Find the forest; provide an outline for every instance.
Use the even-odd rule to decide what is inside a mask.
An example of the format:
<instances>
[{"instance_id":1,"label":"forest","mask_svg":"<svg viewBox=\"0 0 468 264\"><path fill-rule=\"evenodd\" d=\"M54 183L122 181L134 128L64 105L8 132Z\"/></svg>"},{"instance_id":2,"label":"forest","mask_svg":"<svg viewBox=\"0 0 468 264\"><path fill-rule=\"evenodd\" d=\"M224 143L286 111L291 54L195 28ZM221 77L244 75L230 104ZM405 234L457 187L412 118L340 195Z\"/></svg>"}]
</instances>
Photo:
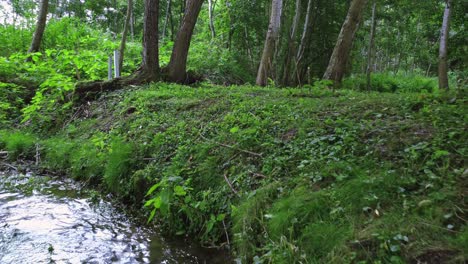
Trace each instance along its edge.
<instances>
[{"instance_id":1,"label":"forest","mask_svg":"<svg viewBox=\"0 0 468 264\"><path fill-rule=\"evenodd\" d=\"M194 245L211 257L205 258L194 253L193 259L155 257L153 251L134 258L99 256L92 259L85 250L76 263L448 263L467 263L468 257L467 76L468 35L464 23L468 16L468 2L461 0L349 0L345 1L297 0L1 0L0 10L0 227L0 263L26 263L15 258L27 253L17 243L12 225L22 232L20 221L14 222L3 213L9 206L11 192L34 196L56 183L55 179L76 181L88 195L85 200L97 207L100 199L107 199L133 217L137 226L156 230L162 237ZM47 256L36 263L75 263L66 246L50 241L34 244ZM32 174L42 177L30 179L20 188L17 181Z\"/></svg>"}]
</instances>

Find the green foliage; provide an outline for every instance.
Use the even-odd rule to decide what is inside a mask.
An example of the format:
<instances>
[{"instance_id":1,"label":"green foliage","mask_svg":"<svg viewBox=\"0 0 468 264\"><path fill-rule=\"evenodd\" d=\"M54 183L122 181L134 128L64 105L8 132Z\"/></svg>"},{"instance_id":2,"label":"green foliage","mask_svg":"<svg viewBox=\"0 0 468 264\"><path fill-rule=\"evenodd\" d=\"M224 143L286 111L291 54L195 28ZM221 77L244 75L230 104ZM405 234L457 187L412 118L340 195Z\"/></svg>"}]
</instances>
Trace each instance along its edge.
<instances>
[{"instance_id":1,"label":"green foliage","mask_svg":"<svg viewBox=\"0 0 468 264\"><path fill-rule=\"evenodd\" d=\"M26 88L15 84L9 83L4 83L0 82L0 125L9 125L10 121L18 118L21 114L20 110L25 106L25 99L27 99L29 93Z\"/></svg>"},{"instance_id":2,"label":"green foliage","mask_svg":"<svg viewBox=\"0 0 468 264\"><path fill-rule=\"evenodd\" d=\"M111 141L105 169L104 176L104 180L108 188L115 193L123 193L130 188L126 186L129 182L129 176L132 163L134 153L132 145L123 141L123 139L115 137Z\"/></svg>"},{"instance_id":3,"label":"green foliage","mask_svg":"<svg viewBox=\"0 0 468 264\"><path fill-rule=\"evenodd\" d=\"M406 262L429 253L427 247L453 251L453 257L461 258L464 225L455 215L461 215L458 195L464 192L463 177L466 146L459 143L467 136L464 127L464 99L425 93L364 93L347 90L334 91L323 88L330 83L320 82L312 86L293 89L262 88L247 86L221 88L201 83L196 89L172 84L157 83L140 88L109 93L86 106L87 115L81 115L56 131L56 136L39 142L44 167L69 173L73 176L102 186L130 203L144 204L150 221L156 221L167 233L195 237L207 246L221 246L229 241L241 262L288 263L344 263L365 261ZM449 224L453 231L447 231Z\"/></svg>"},{"instance_id":4,"label":"green foliage","mask_svg":"<svg viewBox=\"0 0 468 264\"><path fill-rule=\"evenodd\" d=\"M12 25L7 25L3 26L0 26L0 36L2 36L0 39L0 47L3 47L0 51L0 58L9 56L13 53L18 52L24 52L28 49L31 42L33 33L31 28L25 29L19 29ZM3 69L0 66L0 74Z\"/></svg>"},{"instance_id":5,"label":"green foliage","mask_svg":"<svg viewBox=\"0 0 468 264\"><path fill-rule=\"evenodd\" d=\"M190 47L190 56L188 62L188 69L193 71L203 76L204 79L213 83L222 84L241 84L250 82L254 82L254 76L249 71L248 61L244 58L224 48L221 43L212 43L208 44L201 39L196 39Z\"/></svg>"},{"instance_id":6,"label":"green foliage","mask_svg":"<svg viewBox=\"0 0 468 264\"><path fill-rule=\"evenodd\" d=\"M77 149L79 148L77 144L65 138L58 137L54 138L50 138L42 142L45 154L42 158L44 163L46 163L42 165L56 172L68 173L72 165L71 162L72 158L75 154Z\"/></svg>"},{"instance_id":7,"label":"green foliage","mask_svg":"<svg viewBox=\"0 0 468 264\"><path fill-rule=\"evenodd\" d=\"M8 158L14 161L20 158L28 159L33 157L35 153L37 139L33 136L29 134L20 132L15 132L3 130L0 133L0 148L6 150L8 153Z\"/></svg>"},{"instance_id":8,"label":"green foliage","mask_svg":"<svg viewBox=\"0 0 468 264\"><path fill-rule=\"evenodd\" d=\"M93 142L82 142L77 149L76 149L71 157L70 163L71 165L71 176L77 179L88 181L94 184L98 184L102 182L102 178L104 174L106 159L101 147L97 144Z\"/></svg>"},{"instance_id":9,"label":"green foliage","mask_svg":"<svg viewBox=\"0 0 468 264\"><path fill-rule=\"evenodd\" d=\"M395 75L387 73L377 73L371 75L371 91L386 92L408 92L431 93L438 93L438 84L436 78L430 78L419 75L402 75L404 74ZM344 80L342 84L343 88L355 90L366 91L367 89L366 75L356 75Z\"/></svg>"}]
</instances>

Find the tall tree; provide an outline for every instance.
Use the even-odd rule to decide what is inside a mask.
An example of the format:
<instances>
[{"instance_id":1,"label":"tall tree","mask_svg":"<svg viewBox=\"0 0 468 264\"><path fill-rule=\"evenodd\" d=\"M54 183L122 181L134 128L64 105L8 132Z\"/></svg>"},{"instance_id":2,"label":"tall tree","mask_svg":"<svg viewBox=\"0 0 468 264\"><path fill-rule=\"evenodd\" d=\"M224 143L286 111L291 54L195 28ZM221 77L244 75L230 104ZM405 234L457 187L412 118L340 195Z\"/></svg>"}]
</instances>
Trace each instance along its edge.
<instances>
[{"instance_id":1,"label":"tall tree","mask_svg":"<svg viewBox=\"0 0 468 264\"><path fill-rule=\"evenodd\" d=\"M274 57L275 44L279 36L280 27L282 10L283 2L282 0L272 0L271 15L263 51L262 56L258 70L256 81L256 84L260 86L265 86L269 77L271 76L272 72L273 65L272 64Z\"/></svg>"},{"instance_id":2,"label":"tall tree","mask_svg":"<svg viewBox=\"0 0 468 264\"><path fill-rule=\"evenodd\" d=\"M142 59L142 63L138 70L133 75L122 78L116 78L109 81L97 81L78 83L75 89L75 94L79 95L81 99L87 99L88 97L100 92L119 89L130 84L141 84L159 80L160 74L158 44L159 36L158 31L159 9L159 0L145 0L144 3L143 45Z\"/></svg>"},{"instance_id":3,"label":"tall tree","mask_svg":"<svg viewBox=\"0 0 468 264\"><path fill-rule=\"evenodd\" d=\"M162 38L163 40L166 36L167 28L169 22L169 18L171 15L171 6L172 0L167 0L166 10L166 14L165 18L164 23L162 34Z\"/></svg>"},{"instance_id":4,"label":"tall tree","mask_svg":"<svg viewBox=\"0 0 468 264\"><path fill-rule=\"evenodd\" d=\"M159 63L158 41L159 41L158 27L159 15L159 0L145 0L144 6L145 6L143 33L143 43L142 64L137 78L138 78L142 81L151 81L158 80L160 72Z\"/></svg>"},{"instance_id":5,"label":"tall tree","mask_svg":"<svg viewBox=\"0 0 468 264\"><path fill-rule=\"evenodd\" d=\"M40 46L45 29L48 11L49 0L42 0L41 3L35 30L30 48L29 47L28 53L31 53L39 51ZM27 59L30 60L30 57Z\"/></svg>"},{"instance_id":6,"label":"tall tree","mask_svg":"<svg viewBox=\"0 0 468 264\"><path fill-rule=\"evenodd\" d=\"M439 54L439 63L438 70L439 84L439 88L444 89L449 89L448 77L447 70L448 72L447 59L447 52L449 29L449 24L451 12L451 8L452 0L445 0L446 4L443 17L443 21L441 31L440 41Z\"/></svg>"},{"instance_id":7,"label":"tall tree","mask_svg":"<svg viewBox=\"0 0 468 264\"><path fill-rule=\"evenodd\" d=\"M122 37L119 50L120 55L119 58L119 69L122 70L123 61L125 48L126 42L127 37L130 25L132 13L133 4L133 0L128 0L128 3L126 17L124 28L122 35Z\"/></svg>"},{"instance_id":8,"label":"tall tree","mask_svg":"<svg viewBox=\"0 0 468 264\"><path fill-rule=\"evenodd\" d=\"M290 85L290 75L291 77L290 70L291 66L293 57L295 55L296 49L296 41L295 43L300 18L302 1L300 0L296 0L295 7L295 14L292 23L288 41L288 47L286 55L286 59L284 68L283 79L283 84L286 85Z\"/></svg>"},{"instance_id":9,"label":"tall tree","mask_svg":"<svg viewBox=\"0 0 468 264\"><path fill-rule=\"evenodd\" d=\"M211 37L215 39L216 33L214 25L214 20L213 16L214 6L213 0L208 0L209 5L208 6L209 21L209 25L211 33Z\"/></svg>"},{"instance_id":10,"label":"tall tree","mask_svg":"<svg viewBox=\"0 0 468 264\"><path fill-rule=\"evenodd\" d=\"M168 67L168 80L173 82L182 83L187 81L186 67L188 54L190 45L191 39L195 25L203 3L203 0L188 0L186 4L184 16L179 30L176 37L170 60Z\"/></svg>"},{"instance_id":11,"label":"tall tree","mask_svg":"<svg viewBox=\"0 0 468 264\"><path fill-rule=\"evenodd\" d=\"M302 84L303 66L304 65L303 60L305 53L306 46L309 41L311 34L313 25L311 15L312 17L312 8L313 2L312 0L308 0L306 15L304 22L303 30L299 46L295 59L295 67L293 77L297 81L296 83L300 85Z\"/></svg>"},{"instance_id":12,"label":"tall tree","mask_svg":"<svg viewBox=\"0 0 468 264\"><path fill-rule=\"evenodd\" d=\"M364 8L368 0L352 0L348 12L347 16L343 24L340 32L334 49L332 54L327 68L324 74L323 79L332 80L335 82L335 85L340 84L343 77L345 69L351 49L355 35L360 23L362 16Z\"/></svg>"},{"instance_id":13,"label":"tall tree","mask_svg":"<svg viewBox=\"0 0 468 264\"><path fill-rule=\"evenodd\" d=\"M366 70L367 82L367 90L371 90L371 77L373 57L373 52L375 35L376 25L376 17L375 19L376 13L376 4L377 4L376 0L373 0L372 10L371 27L369 39L369 43L367 55L367 66Z\"/></svg>"}]
</instances>

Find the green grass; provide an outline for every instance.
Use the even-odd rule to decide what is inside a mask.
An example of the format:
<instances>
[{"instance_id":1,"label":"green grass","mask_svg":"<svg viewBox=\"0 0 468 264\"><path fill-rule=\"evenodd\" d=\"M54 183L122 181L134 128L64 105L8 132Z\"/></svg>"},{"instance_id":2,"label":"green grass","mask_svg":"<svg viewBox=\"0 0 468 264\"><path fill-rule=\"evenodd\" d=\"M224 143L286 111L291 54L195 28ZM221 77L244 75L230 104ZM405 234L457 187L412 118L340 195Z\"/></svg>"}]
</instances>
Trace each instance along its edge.
<instances>
[{"instance_id":1,"label":"green grass","mask_svg":"<svg viewBox=\"0 0 468 264\"><path fill-rule=\"evenodd\" d=\"M106 94L91 104L67 110L78 114L63 127L43 130L33 122L28 129L38 131L44 159L42 166L97 184L138 207L149 199L145 213L154 212L154 218L167 233L193 237L208 246L230 245L237 257L244 262L285 263L405 263L425 260L435 256L442 261L461 262L466 259L467 180L465 158L467 154L466 133L466 99L455 94L415 93L419 88L401 90L397 93L375 92L366 93L349 90L332 91L315 87L291 89L263 88L249 86L220 87L203 84L193 87L158 83ZM1 148L14 144L2 138ZM145 196L146 192L155 185L153 192Z\"/></svg>"}]
</instances>

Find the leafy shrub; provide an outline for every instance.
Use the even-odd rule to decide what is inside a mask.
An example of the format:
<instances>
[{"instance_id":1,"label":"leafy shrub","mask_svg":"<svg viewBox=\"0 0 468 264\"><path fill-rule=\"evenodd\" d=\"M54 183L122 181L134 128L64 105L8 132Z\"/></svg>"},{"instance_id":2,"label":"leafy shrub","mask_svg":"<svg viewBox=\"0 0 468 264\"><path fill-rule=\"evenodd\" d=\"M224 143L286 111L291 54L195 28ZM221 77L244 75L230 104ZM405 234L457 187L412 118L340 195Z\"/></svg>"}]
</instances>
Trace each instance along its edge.
<instances>
[{"instance_id":1,"label":"leafy shrub","mask_svg":"<svg viewBox=\"0 0 468 264\"><path fill-rule=\"evenodd\" d=\"M25 105L25 99L27 99L29 93L26 88L15 84L9 83L4 83L0 82L0 124L8 124L8 121L15 119L20 116L21 112L20 111Z\"/></svg>"},{"instance_id":2,"label":"leafy shrub","mask_svg":"<svg viewBox=\"0 0 468 264\"><path fill-rule=\"evenodd\" d=\"M210 43L206 43L206 40L193 40L190 49L188 61L188 69L202 75L205 79L218 84L240 84L254 81L254 75L250 73L248 63L243 56L239 57L231 51L223 47L222 44Z\"/></svg>"},{"instance_id":3,"label":"leafy shrub","mask_svg":"<svg viewBox=\"0 0 468 264\"><path fill-rule=\"evenodd\" d=\"M424 77L419 75L410 76L408 75L393 75L386 73L377 73L371 75L371 90L381 92L425 92L432 93L438 90L438 86L437 81L433 78ZM342 84L343 88L355 90L366 91L367 89L367 83L365 75L355 75L344 80Z\"/></svg>"},{"instance_id":4,"label":"leafy shrub","mask_svg":"<svg viewBox=\"0 0 468 264\"><path fill-rule=\"evenodd\" d=\"M74 142L64 138L57 137L55 138L51 138L42 142L45 154L43 158L44 166L48 168L57 172L66 172L70 169L72 165L71 161L78 147L78 144Z\"/></svg>"},{"instance_id":5,"label":"leafy shrub","mask_svg":"<svg viewBox=\"0 0 468 264\"><path fill-rule=\"evenodd\" d=\"M8 156L10 160L15 160L20 157L27 158L32 158L35 153L35 145L37 141L35 137L29 134L18 132L4 131L0 131L0 147L4 148L8 152Z\"/></svg>"},{"instance_id":6,"label":"leafy shrub","mask_svg":"<svg viewBox=\"0 0 468 264\"><path fill-rule=\"evenodd\" d=\"M102 182L102 178L104 174L106 161L106 157L101 147L91 142L82 142L79 147L79 148L75 150L70 161L71 163L71 176L77 179L88 181L94 184L98 184Z\"/></svg>"},{"instance_id":7,"label":"leafy shrub","mask_svg":"<svg viewBox=\"0 0 468 264\"><path fill-rule=\"evenodd\" d=\"M104 174L104 181L109 189L115 193L123 193L124 191L129 189L128 185L130 184L129 179L131 174L130 170L132 166L133 148L130 144L125 142L120 138L113 138L110 144L110 147Z\"/></svg>"},{"instance_id":8,"label":"leafy shrub","mask_svg":"<svg viewBox=\"0 0 468 264\"><path fill-rule=\"evenodd\" d=\"M7 57L14 53L19 52L26 52L31 42L33 33L33 28L24 29L26 28L17 28L12 25L6 25L4 26L0 26L0 36L2 36L0 39L0 57ZM0 70L1 71L2 66Z\"/></svg>"}]
</instances>

